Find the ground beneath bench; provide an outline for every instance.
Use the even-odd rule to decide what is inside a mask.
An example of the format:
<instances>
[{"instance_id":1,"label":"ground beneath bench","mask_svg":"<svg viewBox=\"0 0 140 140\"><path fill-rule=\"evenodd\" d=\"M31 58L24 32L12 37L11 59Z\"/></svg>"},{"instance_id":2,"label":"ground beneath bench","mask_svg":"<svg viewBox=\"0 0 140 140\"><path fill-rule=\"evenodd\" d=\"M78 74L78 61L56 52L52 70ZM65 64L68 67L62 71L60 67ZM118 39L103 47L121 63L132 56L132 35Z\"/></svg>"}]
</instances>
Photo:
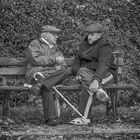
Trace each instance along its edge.
<instances>
[{"instance_id":1,"label":"ground beneath bench","mask_svg":"<svg viewBox=\"0 0 140 140\"><path fill-rule=\"evenodd\" d=\"M122 107L118 109L119 116L117 120L115 122L112 117L108 118L103 114L105 109L101 106L97 108L96 107L94 111L93 109L94 115L93 122L92 126L77 126L65 124L52 127L45 125L37 120L30 120L30 121L25 119L24 122L10 119L4 120L1 119L0 124L0 140L30 140L88 140L86 139L92 140L96 139L97 140L104 140L102 139L109 140L126 140L124 139L129 140L137 139L136 140L140 139L140 111L139 106L127 108L122 108Z\"/></svg>"}]
</instances>

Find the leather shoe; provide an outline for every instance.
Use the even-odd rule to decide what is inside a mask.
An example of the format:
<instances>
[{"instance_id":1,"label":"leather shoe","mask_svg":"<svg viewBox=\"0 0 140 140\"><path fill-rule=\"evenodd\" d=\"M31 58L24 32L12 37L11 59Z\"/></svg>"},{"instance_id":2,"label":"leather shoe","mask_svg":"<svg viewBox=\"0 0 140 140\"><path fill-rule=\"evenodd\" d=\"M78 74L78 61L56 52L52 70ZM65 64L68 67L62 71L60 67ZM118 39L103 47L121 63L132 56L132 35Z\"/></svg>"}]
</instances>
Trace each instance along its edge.
<instances>
[{"instance_id":1,"label":"leather shoe","mask_svg":"<svg viewBox=\"0 0 140 140\"><path fill-rule=\"evenodd\" d=\"M45 123L49 126L56 126L57 124L61 124L63 122L61 120L57 118L53 118L53 119L46 120Z\"/></svg>"}]
</instances>

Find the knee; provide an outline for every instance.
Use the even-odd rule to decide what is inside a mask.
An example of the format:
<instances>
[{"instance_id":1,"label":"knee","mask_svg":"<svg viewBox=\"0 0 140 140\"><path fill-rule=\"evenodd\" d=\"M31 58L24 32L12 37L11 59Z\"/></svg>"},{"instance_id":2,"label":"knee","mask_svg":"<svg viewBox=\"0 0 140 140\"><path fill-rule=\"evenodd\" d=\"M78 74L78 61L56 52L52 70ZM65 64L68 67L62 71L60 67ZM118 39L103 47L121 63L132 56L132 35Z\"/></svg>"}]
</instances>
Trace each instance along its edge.
<instances>
[{"instance_id":1,"label":"knee","mask_svg":"<svg viewBox=\"0 0 140 140\"><path fill-rule=\"evenodd\" d=\"M83 76L85 76L87 73L87 68L86 67L82 67L78 70L77 74Z\"/></svg>"},{"instance_id":2,"label":"knee","mask_svg":"<svg viewBox=\"0 0 140 140\"><path fill-rule=\"evenodd\" d=\"M43 94L47 95L51 92L43 85L42 85L40 89L40 95L45 95Z\"/></svg>"},{"instance_id":3,"label":"knee","mask_svg":"<svg viewBox=\"0 0 140 140\"><path fill-rule=\"evenodd\" d=\"M81 67L78 72L77 74L81 76L83 82L84 81L91 82L93 77L93 74L89 71L90 70L85 67Z\"/></svg>"}]
</instances>

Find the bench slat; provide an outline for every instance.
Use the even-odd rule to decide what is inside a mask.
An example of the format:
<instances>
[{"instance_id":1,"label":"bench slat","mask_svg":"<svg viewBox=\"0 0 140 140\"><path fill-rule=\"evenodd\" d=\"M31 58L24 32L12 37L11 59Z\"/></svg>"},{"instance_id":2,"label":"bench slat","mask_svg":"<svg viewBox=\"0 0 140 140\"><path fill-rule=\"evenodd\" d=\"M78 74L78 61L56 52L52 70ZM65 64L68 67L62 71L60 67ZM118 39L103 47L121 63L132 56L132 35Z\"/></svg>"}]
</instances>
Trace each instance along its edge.
<instances>
[{"instance_id":1,"label":"bench slat","mask_svg":"<svg viewBox=\"0 0 140 140\"><path fill-rule=\"evenodd\" d=\"M16 67L4 68L0 68L0 76L25 76L26 72L26 66L21 66L23 67ZM68 69L71 69L69 66Z\"/></svg>"},{"instance_id":2,"label":"bench slat","mask_svg":"<svg viewBox=\"0 0 140 140\"><path fill-rule=\"evenodd\" d=\"M25 66L27 64L27 60L24 58L14 58L0 57L0 66ZM65 58L65 60L68 66L71 66L73 59L74 58Z\"/></svg>"},{"instance_id":3,"label":"bench slat","mask_svg":"<svg viewBox=\"0 0 140 140\"><path fill-rule=\"evenodd\" d=\"M0 76L12 76L17 75L17 76L21 75L25 75L26 69L25 71L25 66L21 66L23 67L19 67L7 68L0 68Z\"/></svg>"},{"instance_id":4,"label":"bench slat","mask_svg":"<svg viewBox=\"0 0 140 140\"><path fill-rule=\"evenodd\" d=\"M22 66L26 65L27 62L25 58L10 58L4 57L0 57L0 66Z\"/></svg>"},{"instance_id":5,"label":"bench slat","mask_svg":"<svg viewBox=\"0 0 140 140\"><path fill-rule=\"evenodd\" d=\"M132 89L137 90L137 89L134 85L128 84L124 85L109 85L105 87L102 88L110 90L108 89L115 89L113 90L117 89L124 90L128 90ZM0 86L0 90L3 91L9 91L7 90L12 91L25 91L29 90L29 88L22 86ZM81 86L79 85L75 86L66 86L58 87L59 90L63 90L66 91L69 90L67 91L71 90L69 91L80 90L81 88Z\"/></svg>"},{"instance_id":6,"label":"bench slat","mask_svg":"<svg viewBox=\"0 0 140 140\"><path fill-rule=\"evenodd\" d=\"M9 67L4 67L0 68L0 76L8 76L21 75L25 75L26 63L27 65L26 59L22 58L7 58L1 57L0 60L0 66L7 66ZM65 58L66 64L69 66L73 65L72 64L73 58Z\"/></svg>"}]
</instances>

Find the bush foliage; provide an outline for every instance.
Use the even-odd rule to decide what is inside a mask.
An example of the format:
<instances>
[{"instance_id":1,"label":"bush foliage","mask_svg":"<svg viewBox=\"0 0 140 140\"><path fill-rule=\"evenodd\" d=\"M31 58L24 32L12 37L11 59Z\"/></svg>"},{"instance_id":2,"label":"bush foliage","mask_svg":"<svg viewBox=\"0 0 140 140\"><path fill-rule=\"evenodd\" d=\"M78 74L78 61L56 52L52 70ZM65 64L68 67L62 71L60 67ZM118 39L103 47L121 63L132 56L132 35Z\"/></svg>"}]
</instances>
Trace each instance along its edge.
<instances>
[{"instance_id":1,"label":"bush foliage","mask_svg":"<svg viewBox=\"0 0 140 140\"><path fill-rule=\"evenodd\" d=\"M122 51L122 54L125 59L125 63L123 71L123 79L128 83L135 83L139 82L140 76L140 21L139 23L140 15L140 2L137 0L1 0L0 3L0 49L1 53L0 56L20 57L24 57L23 52L27 47L30 41L38 37L40 33L40 29L42 25L49 24L54 25L61 29L60 36L58 42L60 48L65 56L66 57L70 57L74 55L77 51L79 42L83 38L84 34L82 30L85 26L95 21L101 21L105 26L105 33L108 38L114 47Z\"/></svg>"}]
</instances>

